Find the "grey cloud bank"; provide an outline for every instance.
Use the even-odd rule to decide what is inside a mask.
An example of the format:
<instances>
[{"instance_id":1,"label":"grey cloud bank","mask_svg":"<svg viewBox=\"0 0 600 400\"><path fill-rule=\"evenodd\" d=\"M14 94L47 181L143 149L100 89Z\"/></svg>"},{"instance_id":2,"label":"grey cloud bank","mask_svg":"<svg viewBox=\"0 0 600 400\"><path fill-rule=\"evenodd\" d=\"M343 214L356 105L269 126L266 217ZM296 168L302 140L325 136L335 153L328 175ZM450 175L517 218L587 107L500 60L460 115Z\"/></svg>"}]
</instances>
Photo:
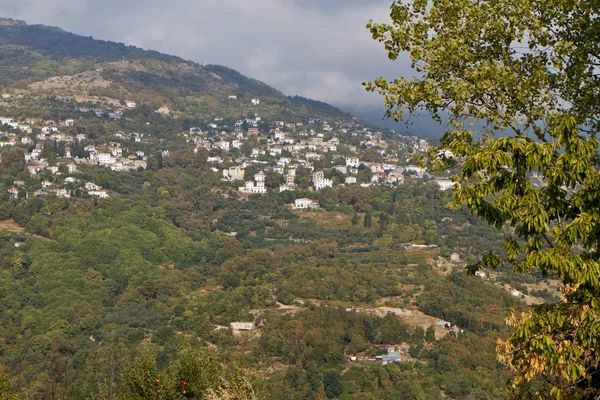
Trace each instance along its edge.
<instances>
[{"instance_id":1,"label":"grey cloud bank","mask_svg":"<svg viewBox=\"0 0 600 400\"><path fill-rule=\"evenodd\" d=\"M378 95L365 92L360 83L381 76L390 77L411 74L408 60L389 61L381 45L373 41L365 26L369 19L380 21L389 21L389 0L172 0L168 2L155 0L0 0L0 16L24 20L31 24L53 25L81 35L120 42L175 55L201 63L221 64L263 81L290 95L299 95L331 103L339 106L364 107L379 106L382 102Z\"/></svg>"}]
</instances>

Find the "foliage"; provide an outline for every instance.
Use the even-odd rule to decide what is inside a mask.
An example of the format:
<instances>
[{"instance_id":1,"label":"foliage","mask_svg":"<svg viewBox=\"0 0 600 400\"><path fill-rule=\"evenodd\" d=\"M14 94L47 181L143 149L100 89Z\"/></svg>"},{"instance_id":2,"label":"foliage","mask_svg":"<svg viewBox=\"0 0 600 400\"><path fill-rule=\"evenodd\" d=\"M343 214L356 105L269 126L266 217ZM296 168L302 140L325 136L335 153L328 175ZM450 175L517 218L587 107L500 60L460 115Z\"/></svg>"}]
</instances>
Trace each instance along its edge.
<instances>
[{"instance_id":1,"label":"foliage","mask_svg":"<svg viewBox=\"0 0 600 400\"><path fill-rule=\"evenodd\" d=\"M158 368L156 351L150 348L141 349L141 353L130 360L122 372L123 392L120 398L127 399L157 399L220 398L226 398L238 400L252 400L256 398L251 382L242 372L234 368L232 373L224 372L216 360L205 354L187 349L179 351L175 359L164 368Z\"/></svg>"},{"instance_id":2,"label":"foliage","mask_svg":"<svg viewBox=\"0 0 600 400\"><path fill-rule=\"evenodd\" d=\"M563 398L596 398L599 392L597 380L600 355L598 318L600 310L597 294L600 287L600 265L598 249L598 139L598 93L600 86L597 70L600 55L598 1L512 1L416 1L394 2L391 7L392 24L369 24L373 37L383 43L391 60L408 51L418 76L414 78L399 78L391 82L380 78L367 85L367 89L380 91L385 97L389 115L400 119L404 109L413 112L423 107L438 119L449 118L453 129L444 136L440 150L431 153L431 161L443 168L457 167L455 205L464 204L486 222L499 229L510 227L511 234L506 238L503 253L488 252L480 265L495 267L508 262L524 273L538 268L543 274L559 276L563 284L563 302L545 304L523 312L511 311L507 322L514 328L510 339L498 343L499 360L517 373L512 385L517 396L538 378L545 383L538 393L540 397Z\"/></svg>"}]
</instances>

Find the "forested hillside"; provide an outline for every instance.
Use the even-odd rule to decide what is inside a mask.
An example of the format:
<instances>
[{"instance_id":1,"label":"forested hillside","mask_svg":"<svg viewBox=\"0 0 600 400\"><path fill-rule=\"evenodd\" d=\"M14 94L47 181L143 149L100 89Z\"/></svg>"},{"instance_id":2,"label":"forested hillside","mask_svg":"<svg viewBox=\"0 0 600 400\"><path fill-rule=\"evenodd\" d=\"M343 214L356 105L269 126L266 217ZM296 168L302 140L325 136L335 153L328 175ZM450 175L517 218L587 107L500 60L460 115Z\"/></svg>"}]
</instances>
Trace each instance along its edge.
<instances>
[{"instance_id":1,"label":"forested hillside","mask_svg":"<svg viewBox=\"0 0 600 400\"><path fill-rule=\"evenodd\" d=\"M467 277L463 268L480 260L485 250L500 247L510 231L491 228L464 209L446 209L452 197L451 170L434 175L428 165L415 165L430 146L426 139L375 129L325 103L285 95L264 84L223 66L201 66L172 56L78 36L57 29L4 20L0 24L0 242L0 366L3 372L0 392L21 399L173 399L177 398L366 399L503 399L509 373L495 362L496 339L507 335L504 317L509 308L556 299L556 282L541 274L519 275L507 267Z\"/></svg>"}]
</instances>

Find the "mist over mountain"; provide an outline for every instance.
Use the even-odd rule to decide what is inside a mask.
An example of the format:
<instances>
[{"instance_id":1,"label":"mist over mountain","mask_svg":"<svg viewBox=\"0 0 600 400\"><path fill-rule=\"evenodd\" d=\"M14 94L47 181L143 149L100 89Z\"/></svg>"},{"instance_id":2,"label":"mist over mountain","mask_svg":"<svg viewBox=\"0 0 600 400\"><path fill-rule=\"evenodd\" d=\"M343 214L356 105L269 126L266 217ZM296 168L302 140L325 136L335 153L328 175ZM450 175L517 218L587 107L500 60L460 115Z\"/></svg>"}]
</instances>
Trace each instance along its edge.
<instances>
[{"instance_id":1,"label":"mist over mountain","mask_svg":"<svg viewBox=\"0 0 600 400\"><path fill-rule=\"evenodd\" d=\"M380 127L393 130L398 133L428 138L434 140L439 140L447 128L432 119L430 115L423 111L414 115L408 116L403 121L397 122L390 118L385 118L385 109L382 107L369 107L359 106L355 107L345 106L344 110L358 117L369 124Z\"/></svg>"}]
</instances>

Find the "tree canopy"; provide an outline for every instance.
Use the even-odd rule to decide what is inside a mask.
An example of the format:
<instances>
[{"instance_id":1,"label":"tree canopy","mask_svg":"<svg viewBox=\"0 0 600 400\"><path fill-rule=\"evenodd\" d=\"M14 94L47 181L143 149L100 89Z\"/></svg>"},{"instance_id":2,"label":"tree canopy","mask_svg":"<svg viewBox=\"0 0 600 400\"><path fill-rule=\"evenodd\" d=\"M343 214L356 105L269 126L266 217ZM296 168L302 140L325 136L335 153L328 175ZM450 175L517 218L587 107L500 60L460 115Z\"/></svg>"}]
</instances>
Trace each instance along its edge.
<instances>
[{"instance_id":1,"label":"tree canopy","mask_svg":"<svg viewBox=\"0 0 600 400\"><path fill-rule=\"evenodd\" d=\"M482 266L496 267L507 262L524 273L536 269L563 280L563 298L560 302L511 311L506 322L515 328L509 338L498 342L499 360L516 373L511 386L517 395L535 385L538 397L597 398L599 393L600 331L600 252L598 245L600 238L600 182L597 132L600 113L600 0L411 0L392 3L390 24L368 23L373 38L382 43L393 61L407 52L416 73L412 78L400 77L392 81L380 78L366 84L367 90L380 92L385 98L388 116L401 120L404 114L426 109L440 122L447 121L449 129L441 141L441 146L430 153L430 161L438 167L455 171L454 207L463 204L491 225L510 233L502 250L487 253L471 272Z\"/></svg>"}]
</instances>

